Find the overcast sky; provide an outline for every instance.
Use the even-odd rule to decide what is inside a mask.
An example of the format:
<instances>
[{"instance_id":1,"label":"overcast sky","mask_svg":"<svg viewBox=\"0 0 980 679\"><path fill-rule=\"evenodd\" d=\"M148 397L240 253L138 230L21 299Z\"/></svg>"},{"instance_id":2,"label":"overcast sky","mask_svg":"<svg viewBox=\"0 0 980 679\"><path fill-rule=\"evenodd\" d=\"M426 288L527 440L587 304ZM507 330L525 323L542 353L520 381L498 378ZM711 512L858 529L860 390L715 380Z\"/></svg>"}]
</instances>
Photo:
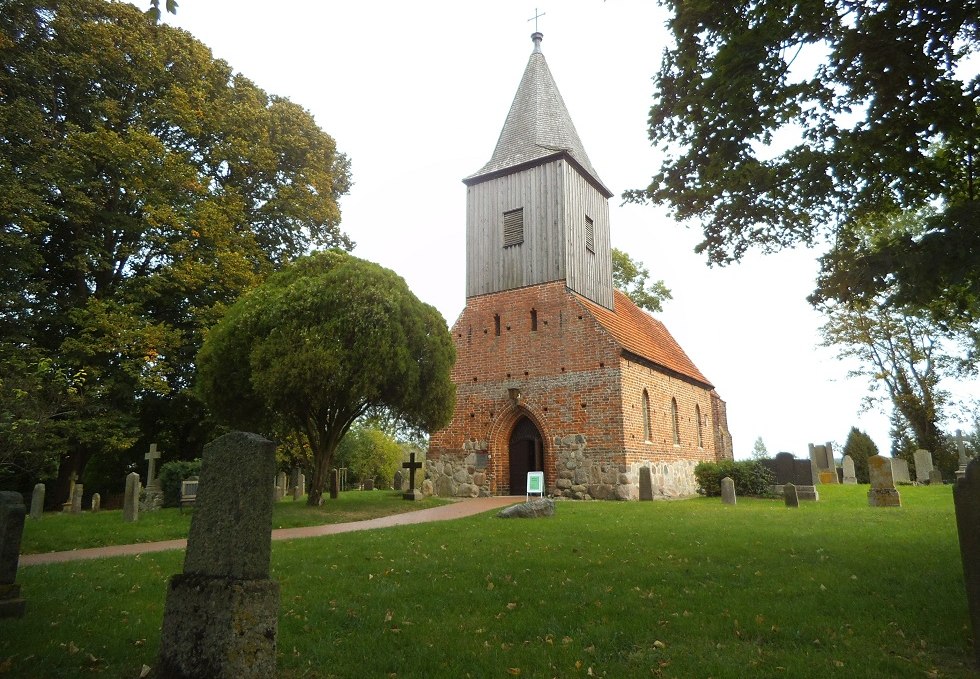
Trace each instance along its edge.
<instances>
[{"instance_id":1,"label":"overcast sky","mask_svg":"<svg viewBox=\"0 0 980 679\"><path fill-rule=\"evenodd\" d=\"M451 326L465 305L465 188L461 181L489 160L532 49L533 15L539 11L544 54L594 168L614 194L645 186L659 165L660 155L647 141L646 118L654 96L652 80L668 37L664 11L651 0L567 0L541 8L512 0L486 2L377 0L369 3L324 0L181 0L178 13L163 20L186 29L268 93L285 96L307 109L352 160L354 188L342 201L343 229L358 243L354 253L397 271L420 299L437 307ZM701 230L674 223L662 208L621 205L618 196L610 201L613 244L646 264L656 280L662 278L674 294L660 318L726 402L737 457L748 457L760 435L771 453L786 451L805 456L808 443L844 442L851 425L867 431L885 455L890 448L887 404L866 412L861 407L869 388L864 378L851 378L832 350L819 347L821 318L805 301L814 284L819 251L801 250L765 256L753 253L738 265L710 269L694 251ZM980 394L976 381L954 388L963 395Z\"/></svg>"}]
</instances>

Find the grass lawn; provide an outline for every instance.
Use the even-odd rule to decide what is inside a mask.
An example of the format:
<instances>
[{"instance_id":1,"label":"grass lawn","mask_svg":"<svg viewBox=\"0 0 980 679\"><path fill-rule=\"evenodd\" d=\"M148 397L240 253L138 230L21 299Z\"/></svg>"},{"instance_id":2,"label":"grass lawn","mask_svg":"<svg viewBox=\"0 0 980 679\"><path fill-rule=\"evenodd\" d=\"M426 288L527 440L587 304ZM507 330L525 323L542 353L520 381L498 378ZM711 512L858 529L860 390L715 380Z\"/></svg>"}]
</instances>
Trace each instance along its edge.
<instances>
[{"instance_id":1,"label":"grass lawn","mask_svg":"<svg viewBox=\"0 0 980 679\"><path fill-rule=\"evenodd\" d=\"M740 499L734 508L714 499L646 503L562 502L552 519L503 521L489 514L460 520L273 543L273 576L281 585L278 655L279 677L425 678L442 677L882 677L973 677L971 640L950 487L901 487L903 508L868 508L865 486L820 487L821 500L790 511L780 501ZM143 664L154 665L167 578L181 568L181 552L21 568L17 577L29 606L24 620L0 620L0 675L38 677L137 677Z\"/></svg>"},{"instance_id":2,"label":"grass lawn","mask_svg":"<svg viewBox=\"0 0 980 679\"><path fill-rule=\"evenodd\" d=\"M121 510L76 515L58 512L45 513L40 521L26 520L21 553L30 554L123 544L160 541L186 538L194 508L186 508L183 512L175 508L151 512L141 512L136 523L123 522ZM273 528L287 528L358 521L427 508L445 504L446 500L434 498L413 502L404 502L399 491L348 491L340 494L337 500L325 499L322 507L307 507L305 496L299 501L285 499L275 504L273 516Z\"/></svg>"}]
</instances>

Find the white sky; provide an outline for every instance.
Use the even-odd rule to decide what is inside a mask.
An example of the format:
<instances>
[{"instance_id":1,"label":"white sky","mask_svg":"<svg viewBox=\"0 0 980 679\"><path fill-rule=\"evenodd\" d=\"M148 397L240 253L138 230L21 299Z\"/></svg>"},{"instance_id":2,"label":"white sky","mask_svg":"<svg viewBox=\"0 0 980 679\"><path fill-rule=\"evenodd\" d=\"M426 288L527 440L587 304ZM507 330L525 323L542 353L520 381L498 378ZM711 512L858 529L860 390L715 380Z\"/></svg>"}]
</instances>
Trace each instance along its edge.
<instances>
[{"instance_id":1,"label":"white sky","mask_svg":"<svg viewBox=\"0 0 980 679\"><path fill-rule=\"evenodd\" d=\"M461 181L489 160L532 48L534 5L508 0L489 2L375 0L367 3L333 0L181 0L177 16L166 15L163 21L185 28L268 93L283 95L307 109L352 160L354 188L342 201L343 228L358 244L353 253L397 271L420 299L437 307L451 326L465 305L465 188ZM659 166L660 155L647 141L646 118L654 95L652 82L667 38L664 10L650 0L563 0L539 11L544 53L590 159L605 184L617 195L610 201L613 244L647 265L654 279L663 279L675 297L658 316L728 404L728 417L737 458L748 457L759 435L772 455L781 450L805 456L808 443L844 442L851 425L867 431L885 455L890 448L886 407L861 413L861 402L869 387L863 379L846 377L847 367L835 360L833 351L818 346L821 317L805 302L816 278L818 252L802 250L770 255L750 254L740 265L710 269L693 251L701 229L680 227L659 208L619 205L622 190L644 187ZM966 388L980 395L975 380Z\"/></svg>"}]
</instances>

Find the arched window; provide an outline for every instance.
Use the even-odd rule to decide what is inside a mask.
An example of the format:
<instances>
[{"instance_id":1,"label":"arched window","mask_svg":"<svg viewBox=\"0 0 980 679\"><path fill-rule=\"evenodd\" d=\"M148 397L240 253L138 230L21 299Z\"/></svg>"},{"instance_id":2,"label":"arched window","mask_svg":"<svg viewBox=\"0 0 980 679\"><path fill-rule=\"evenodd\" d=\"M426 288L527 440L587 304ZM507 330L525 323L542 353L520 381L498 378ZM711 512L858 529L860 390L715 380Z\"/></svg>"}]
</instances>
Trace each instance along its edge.
<instances>
[{"instance_id":1,"label":"arched window","mask_svg":"<svg viewBox=\"0 0 980 679\"><path fill-rule=\"evenodd\" d=\"M645 388L642 393L642 407L643 429L644 442L651 442L651 436L650 404L648 392Z\"/></svg>"},{"instance_id":2,"label":"arched window","mask_svg":"<svg viewBox=\"0 0 980 679\"><path fill-rule=\"evenodd\" d=\"M701 413L698 403L695 406L696 427L697 437L697 442L698 448L703 448L703 435Z\"/></svg>"},{"instance_id":3,"label":"arched window","mask_svg":"<svg viewBox=\"0 0 980 679\"><path fill-rule=\"evenodd\" d=\"M677 403L675 398L672 398L671 403L671 408L673 431L673 439L674 445L680 445L679 417Z\"/></svg>"}]
</instances>

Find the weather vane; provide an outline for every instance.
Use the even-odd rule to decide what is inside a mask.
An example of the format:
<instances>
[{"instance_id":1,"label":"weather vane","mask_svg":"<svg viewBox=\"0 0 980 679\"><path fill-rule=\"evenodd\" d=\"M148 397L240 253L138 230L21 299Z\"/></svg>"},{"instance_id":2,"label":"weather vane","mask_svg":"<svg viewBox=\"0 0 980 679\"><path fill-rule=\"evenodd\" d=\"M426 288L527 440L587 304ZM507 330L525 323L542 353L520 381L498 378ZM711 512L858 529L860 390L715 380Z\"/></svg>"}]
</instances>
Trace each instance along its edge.
<instances>
[{"instance_id":1,"label":"weather vane","mask_svg":"<svg viewBox=\"0 0 980 679\"><path fill-rule=\"evenodd\" d=\"M547 13L538 13L538 8L535 8L535 16L527 20L529 21L534 20L535 22L535 32L539 32L538 27L538 19Z\"/></svg>"}]
</instances>

